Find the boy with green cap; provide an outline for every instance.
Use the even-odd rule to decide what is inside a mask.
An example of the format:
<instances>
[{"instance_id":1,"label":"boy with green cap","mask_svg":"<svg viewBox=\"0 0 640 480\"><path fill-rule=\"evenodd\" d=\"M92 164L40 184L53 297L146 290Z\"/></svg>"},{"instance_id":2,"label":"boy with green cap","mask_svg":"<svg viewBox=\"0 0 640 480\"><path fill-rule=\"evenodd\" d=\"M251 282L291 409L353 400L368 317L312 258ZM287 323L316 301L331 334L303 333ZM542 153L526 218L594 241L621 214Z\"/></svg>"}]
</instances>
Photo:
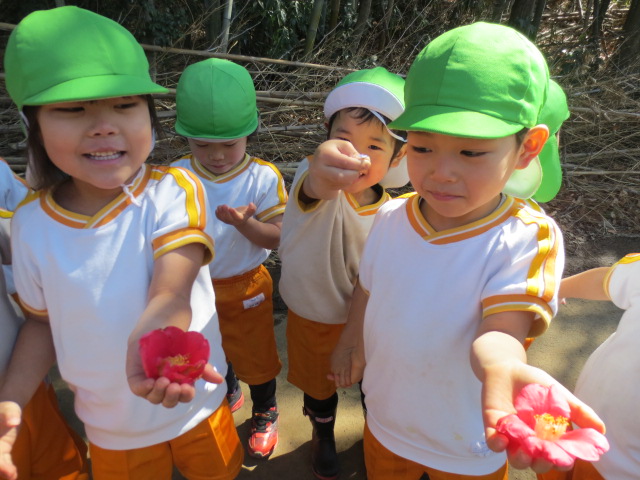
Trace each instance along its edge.
<instances>
[{"instance_id":1,"label":"boy with green cap","mask_svg":"<svg viewBox=\"0 0 640 480\"><path fill-rule=\"evenodd\" d=\"M213 226L216 257L209 266L215 292L223 348L228 361L227 384L227 398L233 412L243 405L243 396L237 378L249 384L253 405L248 451L254 457L265 458L271 455L278 441L278 412L276 400L276 376L281 368L275 340L272 297L273 287L271 276L263 264L273 249L279 246L281 224L287 198L283 177L274 165L245 153L248 140L258 129L258 117L255 88L249 72L242 66L223 59L209 59L191 65L184 70L177 87L177 111L176 132L187 137L192 154L173 163L194 172L204 184L210 204L219 221Z\"/></svg>"},{"instance_id":2,"label":"boy with green cap","mask_svg":"<svg viewBox=\"0 0 640 480\"><path fill-rule=\"evenodd\" d=\"M405 185L408 179L404 162L404 139L386 127L388 123L402 113L404 106L403 95L404 79L380 67L352 73L343 78L329 94L324 105L329 140L318 147L314 156L301 161L290 190L291 198L284 215L282 238L279 253L282 263L280 292L289 309L287 327L289 369L288 380L304 392L304 414L309 416L312 424L312 470L317 479L334 479L338 474L338 463L334 435L335 416L338 400L335 384L326 377L330 371L330 356L346 320L362 248L376 212L390 197L384 187Z\"/></svg>"},{"instance_id":3,"label":"boy with green cap","mask_svg":"<svg viewBox=\"0 0 640 480\"><path fill-rule=\"evenodd\" d=\"M130 32L112 20L74 5L30 13L13 29L4 56L7 89L22 115L28 132L27 145L37 189L24 199L14 213L11 225L14 282L25 317L0 394L0 472L12 479L16 473L10 457L22 408L55 360L74 395L75 410L84 425L89 442L92 476L96 480L134 478L138 480L170 480L175 466L187 479L218 480L235 478L242 467L243 452L225 396L224 376L226 368L215 307L215 298L207 267L214 254L209 207L201 181L185 169L147 164L157 120L152 94L168 91L151 80L145 53ZM200 378L185 382L147 373L139 347L141 339L169 327L182 338L194 336L206 340L208 360ZM163 351L150 360L185 368L185 355L165 356Z\"/></svg>"},{"instance_id":4,"label":"boy with green cap","mask_svg":"<svg viewBox=\"0 0 640 480\"><path fill-rule=\"evenodd\" d=\"M543 333L557 309L557 292L563 266L562 234L551 218L529 207L519 196L531 195L539 187L539 167L531 165L547 139L548 127L538 124L539 112L545 101L549 78L545 60L533 44L515 30L499 25L478 23L449 31L432 41L418 56L408 72L405 91L406 111L390 125L408 131L408 170L415 194L386 203L379 211L364 248L348 321L338 348L333 373L338 387L362 380L368 410L364 438L365 461L368 479L418 480L425 473L434 479L507 479L506 438L494 430L498 420L514 411L513 398L526 383L557 384L547 373L527 365L523 343L526 337ZM564 389L578 424L603 430L602 422L588 408ZM515 468L548 469L550 464L509 448L509 460ZM515 170L532 173L509 185L512 194L502 193Z\"/></svg>"}]
</instances>

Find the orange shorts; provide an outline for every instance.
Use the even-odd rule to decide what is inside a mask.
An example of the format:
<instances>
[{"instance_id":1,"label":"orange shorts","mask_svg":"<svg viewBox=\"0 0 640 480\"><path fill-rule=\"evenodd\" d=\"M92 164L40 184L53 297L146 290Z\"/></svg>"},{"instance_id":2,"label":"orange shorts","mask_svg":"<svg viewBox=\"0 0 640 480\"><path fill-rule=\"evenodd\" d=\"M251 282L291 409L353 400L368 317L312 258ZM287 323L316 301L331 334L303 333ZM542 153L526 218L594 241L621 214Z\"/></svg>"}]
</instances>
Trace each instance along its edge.
<instances>
[{"instance_id":1,"label":"orange shorts","mask_svg":"<svg viewBox=\"0 0 640 480\"><path fill-rule=\"evenodd\" d=\"M32 398L23 410L21 427L12 450L12 459L18 470L18 478L23 479L54 480L88 480L87 446L80 436L68 426L59 409L55 392L52 386L42 382Z\"/></svg>"},{"instance_id":2,"label":"orange shorts","mask_svg":"<svg viewBox=\"0 0 640 480\"><path fill-rule=\"evenodd\" d=\"M553 471L537 475L538 480L604 480L604 478L595 468L592 463L578 459L577 458L572 470L567 472Z\"/></svg>"},{"instance_id":3,"label":"orange shorts","mask_svg":"<svg viewBox=\"0 0 640 480\"><path fill-rule=\"evenodd\" d=\"M90 443L90 453L94 480L171 480L174 464L182 475L190 480L230 480L236 478L242 466L244 452L236 430L231 412L226 401L209 417L191 430L172 440L142 448L127 450L107 450Z\"/></svg>"},{"instance_id":4,"label":"orange shorts","mask_svg":"<svg viewBox=\"0 0 640 480\"><path fill-rule=\"evenodd\" d=\"M331 397L336 391L335 383L327 379L327 375L330 371L330 357L337 343L344 328L344 324L325 324L306 319L289 310L287 319L288 371L288 381L315 399L321 400Z\"/></svg>"},{"instance_id":5,"label":"orange shorts","mask_svg":"<svg viewBox=\"0 0 640 480\"><path fill-rule=\"evenodd\" d=\"M265 266L261 265L252 270L234 277L213 280L223 348L227 359L232 362L234 370L238 378L249 385L258 385L274 379L281 369L281 363L279 358L275 339L273 309L273 283L270 275Z\"/></svg>"},{"instance_id":6,"label":"orange shorts","mask_svg":"<svg viewBox=\"0 0 640 480\"><path fill-rule=\"evenodd\" d=\"M507 464L492 474L475 476L456 474L439 471L417 463L397 455L385 448L372 434L365 422L364 440L363 442L367 480L419 480L424 473L428 474L430 480L508 480L508 468Z\"/></svg>"}]
</instances>

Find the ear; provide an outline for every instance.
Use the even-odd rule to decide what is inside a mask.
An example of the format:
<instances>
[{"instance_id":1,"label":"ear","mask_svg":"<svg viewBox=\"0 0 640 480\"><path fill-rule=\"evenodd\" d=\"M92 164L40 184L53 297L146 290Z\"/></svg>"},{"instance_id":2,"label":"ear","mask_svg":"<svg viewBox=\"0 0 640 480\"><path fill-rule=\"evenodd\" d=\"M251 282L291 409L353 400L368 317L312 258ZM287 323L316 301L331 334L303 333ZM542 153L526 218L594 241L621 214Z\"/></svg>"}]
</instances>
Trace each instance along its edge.
<instances>
[{"instance_id":1,"label":"ear","mask_svg":"<svg viewBox=\"0 0 640 480\"><path fill-rule=\"evenodd\" d=\"M404 143L396 155L392 160L390 164L389 168L397 167L399 164L402 158L406 155L407 145L408 144Z\"/></svg>"},{"instance_id":2,"label":"ear","mask_svg":"<svg viewBox=\"0 0 640 480\"><path fill-rule=\"evenodd\" d=\"M549 136L549 131L547 125L541 124L533 127L528 131L523 140L519 152L519 157L516 168L519 169L525 169L529 164L540 152L544 146Z\"/></svg>"}]
</instances>

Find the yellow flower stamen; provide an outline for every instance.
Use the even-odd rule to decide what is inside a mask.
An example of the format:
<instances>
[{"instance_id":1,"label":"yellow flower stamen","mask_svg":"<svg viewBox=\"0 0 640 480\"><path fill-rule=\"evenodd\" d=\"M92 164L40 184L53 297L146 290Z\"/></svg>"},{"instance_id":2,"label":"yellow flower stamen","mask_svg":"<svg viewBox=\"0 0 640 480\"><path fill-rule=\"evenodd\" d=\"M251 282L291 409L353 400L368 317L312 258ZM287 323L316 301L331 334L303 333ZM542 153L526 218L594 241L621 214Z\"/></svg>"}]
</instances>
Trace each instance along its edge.
<instances>
[{"instance_id":1,"label":"yellow flower stamen","mask_svg":"<svg viewBox=\"0 0 640 480\"><path fill-rule=\"evenodd\" d=\"M558 439L563 435L564 435L570 423L568 418L561 416L555 417L548 413L544 413L546 414L534 415L536 422L535 428L536 436L544 440L554 441Z\"/></svg>"},{"instance_id":2,"label":"yellow flower stamen","mask_svg":"<svg viewBox=\"0 0 640 480\"><path fill-rule=\"evenodd\" d=\"M189 355L187 355L177 354L179 355L167 357L166 359L170 366L180 366L185 365L189 363Z\"/></svg>"}]
</instances>

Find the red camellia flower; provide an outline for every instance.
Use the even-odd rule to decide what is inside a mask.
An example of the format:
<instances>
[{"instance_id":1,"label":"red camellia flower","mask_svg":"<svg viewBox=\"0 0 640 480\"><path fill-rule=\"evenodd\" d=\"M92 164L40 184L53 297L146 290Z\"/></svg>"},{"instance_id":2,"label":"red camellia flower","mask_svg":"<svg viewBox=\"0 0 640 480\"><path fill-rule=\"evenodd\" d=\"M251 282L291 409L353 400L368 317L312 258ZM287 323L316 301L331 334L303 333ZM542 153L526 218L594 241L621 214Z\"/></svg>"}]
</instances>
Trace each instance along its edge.
<instances>
[{"instance_id":1,"label":"red camellia flower","mask_svg":"<svg viewBox=\"0 0 640 480\"><path fill-rule=\"evenodd\" d=\"M139 341L139 349L144 369L147 376L156 379L162 376L166 377L172 382L193 384L201 376L208 361L210 349L208 341L201 333L193 331L186 332L176 327L171 326L151 331L141 337Z\"/></svg>"},{"instance_id":2,"label":"red camellia flower","mask_svg":"<svg viewBox=\"0 0 640 480\"><path fill-rule=\"evenodd\" d=\"M610 448L605 436L591 428L572 429L569 404L556 386L545 387L537 384L528 384L518 395L514 403L517 414L503 417L497 422L497 431L509 438L509 451L515 451L519 448L533 458L540 458L560 467L571 467L576 457L591 462L598 460Z\"/></svg>"}]
</instances>

